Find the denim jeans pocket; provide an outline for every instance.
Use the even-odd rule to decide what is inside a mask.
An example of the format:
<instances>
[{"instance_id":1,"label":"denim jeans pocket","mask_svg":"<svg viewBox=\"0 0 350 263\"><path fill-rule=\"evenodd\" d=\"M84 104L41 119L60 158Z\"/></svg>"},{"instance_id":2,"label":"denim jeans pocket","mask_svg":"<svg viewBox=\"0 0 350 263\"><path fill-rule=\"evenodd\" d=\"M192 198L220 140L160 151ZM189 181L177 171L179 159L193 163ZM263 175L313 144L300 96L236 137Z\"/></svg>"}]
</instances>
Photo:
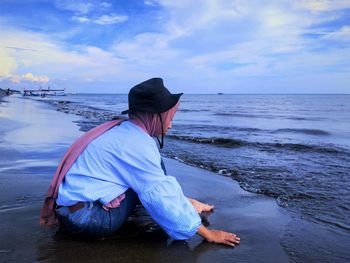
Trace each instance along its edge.
<instances>
[{"instance_id":1,"label":"denim jeans pocket","mask_svg":"<svg viewBox=\"0 0 350 263\"><path fill-rule=\"evenodd\" d=\"M56 213L61 224L65 230L74 234L75 233L79 233L84 232L85 229L89 220L88 217L89 217L88 212L85 204L85 207L74 212L71 212L68 207L61 207L57 209L56 208Z\"/></svg>"},{"instance_id":2,"label":"denim jeans pocket","mask_svg":"<svg viewBox=\"0 0 350 263\"><path fill-rule=\"evenodd\" d=\"M71 233L94 238L97 238L110 235L114 233L117 229L112 229L112 225L110 212L103 209L101 205L97 203L86 203L84 207L81 209L72 213L71 213L67 207L62 207L56 210L58 216L61 223L64 227L67 230Z\"/></svg>"}]
</instances>

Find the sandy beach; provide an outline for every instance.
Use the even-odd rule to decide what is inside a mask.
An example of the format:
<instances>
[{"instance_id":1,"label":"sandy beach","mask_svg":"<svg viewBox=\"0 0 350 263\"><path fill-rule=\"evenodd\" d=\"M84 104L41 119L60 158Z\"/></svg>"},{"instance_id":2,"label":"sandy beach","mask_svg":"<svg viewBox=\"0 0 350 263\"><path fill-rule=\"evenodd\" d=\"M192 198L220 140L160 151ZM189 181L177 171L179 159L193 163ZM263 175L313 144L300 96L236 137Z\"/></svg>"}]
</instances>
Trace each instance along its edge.
<instances>
[{"instance_id":1,"label":"sandy beach","mask_svg":"<svg viewBox=\"0 0 350 263\"><path fill-rule=\"evenodd\" d=\"M71 240L57 233L57 229L39 226L39 213L49 182L66 148L82 133L74 122L78 120L78 117L53 110L51 106L33 100L11 97L0 103L0 252L0 262L290 262L294 252L282 245L281 237L286 234L285 229L292 219L290 215L277 205L275 199L247 192L241 189L233 179L169 159L165 159L168 173L175 176L182 186L186 195L215 205L215 211L209 218L210 228L231 231L241 236L241 244L237 247L231 248L206 242L197 235L186 241L173 241L156 231L148 231L133 222L128 224L116 235L107 239L90 242ZM301 229L306 224L300 224Z\"/></svg>"}]
</instances>

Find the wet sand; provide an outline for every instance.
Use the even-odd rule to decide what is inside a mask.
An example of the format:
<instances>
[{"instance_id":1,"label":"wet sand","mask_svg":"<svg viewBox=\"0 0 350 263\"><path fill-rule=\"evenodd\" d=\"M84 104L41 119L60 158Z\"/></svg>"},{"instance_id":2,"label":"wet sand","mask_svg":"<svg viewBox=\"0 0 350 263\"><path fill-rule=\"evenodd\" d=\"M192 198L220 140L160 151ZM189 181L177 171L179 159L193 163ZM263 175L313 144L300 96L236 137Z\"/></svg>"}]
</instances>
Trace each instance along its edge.
<instances>
[{"instance_id":1,"label":"wet sand","mask_svg":"<svg viewBox=\"0 0 350 263\"><path fill-rule=\"evenodd\" d=\"M40 209L49 183L58 163L66 149L81 133L75 123L77 117L52 110L51 106L35 101L13 97L0 104L0 262L289 262L290 258L280 243L287 224L291 221L291 217L277 206L275 199L246 192L232 179L169 159L165 159L168 173L177 177L187 196L215 205L215 212L209 216L210 228L231 231L241 236L241 243L238 247L232 248L205 242L198 234L186 241L174 241L169 239L159 230L152 231L144 225L143 217L139 217L125 225L118 234L109 238L92 242L72 240L58 233L56 228L40 227L38 223Z\"/></svg>"}]
</instances>

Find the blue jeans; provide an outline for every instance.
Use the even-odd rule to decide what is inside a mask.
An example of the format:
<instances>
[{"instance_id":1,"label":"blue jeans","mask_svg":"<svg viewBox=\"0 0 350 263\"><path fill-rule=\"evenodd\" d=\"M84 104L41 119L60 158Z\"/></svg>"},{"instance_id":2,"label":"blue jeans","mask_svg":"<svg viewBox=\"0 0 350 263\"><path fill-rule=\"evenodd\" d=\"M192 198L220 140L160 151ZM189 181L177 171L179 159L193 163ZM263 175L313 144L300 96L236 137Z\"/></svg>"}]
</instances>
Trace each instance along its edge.
<instances>
[{"instance_id":1,"label":"blue jeans","mask_svg":"<svg viewBox=\"0 0 350 263\"><path fill-rule=\"evenodd\" d=\"M102 204L98 201L84 203L84 207L74 212L70 212L69 207L60 207L55 210L60 223L61 228L63 231L78 237L91 238L99 238L111 235L115 233L120 228L130 215L139 201L136 193L132 189L128 189L125 193L125 198L121 203L119 207L107 210L103 209Z\"/></svg>"}]
</instances>

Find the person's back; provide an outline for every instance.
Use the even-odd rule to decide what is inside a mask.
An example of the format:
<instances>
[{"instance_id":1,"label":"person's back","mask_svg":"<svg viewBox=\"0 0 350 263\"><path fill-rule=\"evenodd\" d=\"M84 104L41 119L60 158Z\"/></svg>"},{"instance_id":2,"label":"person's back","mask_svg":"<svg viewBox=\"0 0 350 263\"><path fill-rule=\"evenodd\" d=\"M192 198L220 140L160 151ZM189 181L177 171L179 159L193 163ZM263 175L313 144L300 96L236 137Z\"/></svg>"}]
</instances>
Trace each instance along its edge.
<instances>
[{"instance_id":1,"label":"person's back","mask_svg":"<svg viewBox=\"0 0 350 263\"><path fill-rule=\"evenodd\" d=\"M147 170L148 165L143 162L153 160L157 163L161 162L160 155L157 147L155 141L138 126L129 121L124 121L123 123L109 130L90 143L75 162L66 174L65 179L60 186L57 204L61 206L67 206L72 205L80 201L85 202L98 200L105 205L128 189L128 182L136 178L135 171L137 166ZM156 180L159 178L149 177L145 180L141 177L136 177L141 182L134 182L134 189L139 185L143 185L143 191L151 180ZM129 173L133 173L132 178L125 178L130 177Z\"/></svg>"}]
</instances>

